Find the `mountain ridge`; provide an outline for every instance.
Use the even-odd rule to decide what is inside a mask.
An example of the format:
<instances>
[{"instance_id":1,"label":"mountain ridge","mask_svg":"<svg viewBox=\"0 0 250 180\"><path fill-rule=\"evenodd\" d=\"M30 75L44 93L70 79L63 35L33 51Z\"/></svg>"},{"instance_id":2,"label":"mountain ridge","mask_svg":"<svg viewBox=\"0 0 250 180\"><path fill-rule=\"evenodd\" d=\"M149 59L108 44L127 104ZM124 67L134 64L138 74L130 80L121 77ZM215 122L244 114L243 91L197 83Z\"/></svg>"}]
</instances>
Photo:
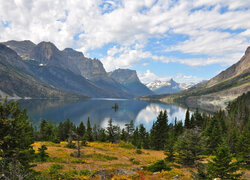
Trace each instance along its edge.
<instances>
[{"instance_id":1,"label":"mountain ridge","mask_svg":"<svg viewBox=\"0 0 250 180\"><path fill-rule=\"evenodd\" d=\"M2 42L9 48L16 52L19 57L20 65L14 65L19 63L13 61L13 65L31 76L40 83L46 84L51 87L75 93L92 97L103 97L126 98L130 98L138 96L139 94L131 88L129 89L119 82L109 76L100 60L87 58L82 52L78 52L71 48L66 48L61 51L51 42L41 42L37 44L27 40L23 41L13 41ZM24 64L23 69L21 66Z\"/></svg>"}]
</instances>

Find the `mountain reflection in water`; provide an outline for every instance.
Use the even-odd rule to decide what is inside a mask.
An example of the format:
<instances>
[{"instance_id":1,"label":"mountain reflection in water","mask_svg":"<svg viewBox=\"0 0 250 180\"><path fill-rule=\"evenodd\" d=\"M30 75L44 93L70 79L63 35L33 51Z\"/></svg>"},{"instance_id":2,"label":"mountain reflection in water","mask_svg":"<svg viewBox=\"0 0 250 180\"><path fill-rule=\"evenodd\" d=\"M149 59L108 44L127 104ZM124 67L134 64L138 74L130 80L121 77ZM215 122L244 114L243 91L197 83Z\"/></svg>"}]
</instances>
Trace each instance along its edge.
<instances>
[{"instance_id":1,"label":"mountain reflection in water","mask_svg":"<svg viewBox=\"0 0 250 180\"><path fill-rule=\"evenodd\" d=\"M70 100L48 100L42 99L20 100L19 103L22 108L26 107L29 117L33 124L38 125L41 119L44 119L56 122L57 123L65 121L68 118L77 125L82 121L83 121L85 125L89 116L90 118L91 125L97 124L101 127L106 127L110 118L112 118L114 123L119 125L120 127L124 127L124 125L134 119L135 125L144 124L148 131L152 126L153 122L156 121L157 116L161 110L166 110L168 115L169 122L174 122L175 116L179 120L184 120L185 116L186 108L180 107L175 105L171 105L152 102L148 102L135 100L117 99L103 99L89 99L84 101ZM116 102L119 107L116 112L112 107Z\"/></svg>"}]
</instances>

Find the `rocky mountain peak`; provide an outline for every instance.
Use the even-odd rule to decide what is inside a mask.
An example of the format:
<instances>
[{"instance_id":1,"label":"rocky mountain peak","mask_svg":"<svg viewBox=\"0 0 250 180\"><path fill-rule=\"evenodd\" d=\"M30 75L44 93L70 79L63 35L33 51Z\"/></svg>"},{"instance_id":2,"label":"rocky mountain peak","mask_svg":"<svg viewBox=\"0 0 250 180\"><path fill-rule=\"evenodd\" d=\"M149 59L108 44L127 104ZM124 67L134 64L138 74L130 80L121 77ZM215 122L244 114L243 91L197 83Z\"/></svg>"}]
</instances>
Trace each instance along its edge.
<instances>
[{"instance_id":1,"label":"rocky mountain peak","mask_svg":"<svg viewBox=\"0 0 250 180\"><path fill-rule=\"evenodd\" d=\"M63 50L63 54L64 53L68 56L74 57L78 57L83 56L84 57L83 53L75 50L71 48L66 48Z\"/></svg>"},{"instance_id":2,"label":"rocky mountain peak","mask_svg":"<svg viewBox=\"0 0 250 180\"><path fill-rule=\"evenodd\" d=\"M29 40L19 41L12 40L10 41L4 42L2 43L16 52L16 53L24 59L30 59L29 54L36 45L37 44L35 44Z\"/></svg>"},{"instance_id":3,"label":"rocky mountain peak","mask_svg":"<svg viewBox=\"0 0 250 180\"><path fill-rule=\"evenodd\" d=\"M119 69L121 68L118 69L108 73L109 76L115 79L119 82L122 83L127 82L125 83L131 82L140 81L135 70L125 69Z\"/></svg>"},{"instance_id":4,"label":"rocky mountain peak","mask_svg":"<svg viewBox=\"0 0 250 180\"><path fill-rule=\"evenodd\" d=\"M53 43L49 42L42 42L35 46L30 54L32 59L39 61L40 63L47 64L50 60L55 61L56 59L56 61L61 59L61 56L60 51Z\"/></svg>"}]
</instances>

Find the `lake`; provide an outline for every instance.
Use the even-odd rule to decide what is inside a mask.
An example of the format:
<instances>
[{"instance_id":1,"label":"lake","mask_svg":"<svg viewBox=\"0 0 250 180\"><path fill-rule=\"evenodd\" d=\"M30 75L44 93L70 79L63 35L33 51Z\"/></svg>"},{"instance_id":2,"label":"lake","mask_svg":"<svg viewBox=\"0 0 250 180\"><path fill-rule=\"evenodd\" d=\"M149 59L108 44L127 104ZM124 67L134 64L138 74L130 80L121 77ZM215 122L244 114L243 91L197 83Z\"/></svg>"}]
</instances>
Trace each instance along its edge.
<instances>
[{"instance_id":1,"label":"lake","mask_svg":"<svg viewBox=\"0 0 250 180\"><path fill-rule=\"evenodd\" d=\"M156 119L160 111L165 110L167 111L168 117L169 122L174 122L175 118L183 121L185 118L186 108L174 105L158 103L154 102L148 102L129 99L110 99L100 98L98 99L88 99L83 101L73 100L69 101L63 100L49 100L41 99L19 100L20 108L26 108L30 119L33 124L38 125L41 119L43 119L56 122L57 123L65 121L68 118L77 125L82 121L83 121L85 125L89 116L92 127L95 123L96 124L104 128L106 127L109 119L112 118L114 123L119 125L120 127L124 127L124 125L134 119L135 125L144 124L144 125L148 131L151 128L153 123ZM117 111L111 108L117 103L119 107Z\"/></svg>"}]
</instances>

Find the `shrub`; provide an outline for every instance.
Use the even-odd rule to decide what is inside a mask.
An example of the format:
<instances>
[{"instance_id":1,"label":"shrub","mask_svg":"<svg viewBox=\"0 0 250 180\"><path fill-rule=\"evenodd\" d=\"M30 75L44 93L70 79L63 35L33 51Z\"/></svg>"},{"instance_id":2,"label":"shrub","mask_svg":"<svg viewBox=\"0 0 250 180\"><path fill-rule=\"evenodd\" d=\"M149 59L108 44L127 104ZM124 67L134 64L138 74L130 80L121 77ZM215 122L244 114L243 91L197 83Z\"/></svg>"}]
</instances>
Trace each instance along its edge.
<instances>
[{"instance_id":1,"label":"shrub","mask_svg":"<svg viewBox=\"0 0 250 180\"><path fill-rule=\"evenodd\" d=\"M136 152L138 154L142 154L142 151L139 149L137 149Z\"/></svg>"},{"instance_id":2,"label":"shrub","mask_svg":"<svg viewBox=\"0 0 250 180\"><path fill-rule=\"evenodd\" d=\"M158 172L163 170L166 171L170 171L171 170L170 166L166 164L164 160L160 160L155 163L149 166L148 167L147 169L152 172Z\"/></svg>"},{"instance_id":3,"label":"shrub","mask_svg":"<svg viewBox=\"0 0 250 180\"><path fill-rule=\"evenodd\" d=\"M75 143L74 143L71 141L70 140L66 146L68 148L70 148L75 149L76 147Z\"/></svg>"}]
</instances>

